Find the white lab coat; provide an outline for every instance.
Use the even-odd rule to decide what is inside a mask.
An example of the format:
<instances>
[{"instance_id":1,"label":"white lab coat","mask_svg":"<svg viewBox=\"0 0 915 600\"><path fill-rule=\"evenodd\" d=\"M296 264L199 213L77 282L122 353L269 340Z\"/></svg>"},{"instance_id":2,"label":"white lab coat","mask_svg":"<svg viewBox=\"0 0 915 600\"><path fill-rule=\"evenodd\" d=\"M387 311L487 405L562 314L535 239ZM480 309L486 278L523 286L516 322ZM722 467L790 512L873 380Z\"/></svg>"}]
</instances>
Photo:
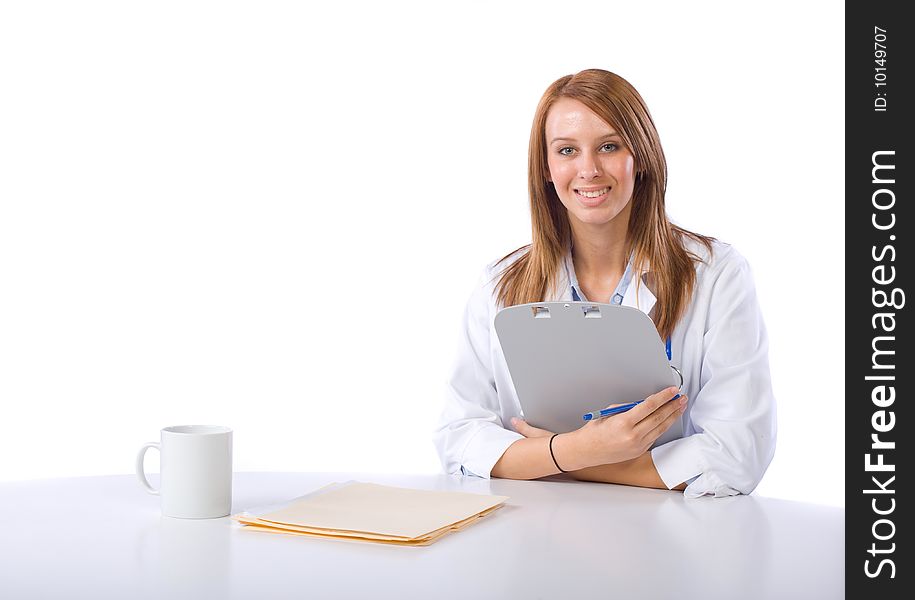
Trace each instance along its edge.
<instances>
[{"instance_id":1,"label":"white lab coat","mask_svg":"<svg viewBox=\"0 0 915 600\"><path fill-rule=\"evenodd\" d=\"M682 417L684 437L652 449L652 457L660 477L669 488L690 480L685 496L748 494L756 487L773 457L776 438L776 411L768 364L768 339L758 304L751 271L745 259L729 245L715 241L711 257L702 245L686 239L687 248L704 259L696 268L697 278L690 304L671 335L672 363L681 370L690 404ZM489 478L493 466L513 442L524 437L511 428L511 417L521 416L520 405L494 327L496 278L501 269L493 263L487 266L466 307L456 363L446 393L446 400L434 441L445 471ZM643 279L639 286L633 278L621 303L649 313L657 300ZM571 301L570 277L560 269L556 301Z\"/></svg>"}]
</instances>

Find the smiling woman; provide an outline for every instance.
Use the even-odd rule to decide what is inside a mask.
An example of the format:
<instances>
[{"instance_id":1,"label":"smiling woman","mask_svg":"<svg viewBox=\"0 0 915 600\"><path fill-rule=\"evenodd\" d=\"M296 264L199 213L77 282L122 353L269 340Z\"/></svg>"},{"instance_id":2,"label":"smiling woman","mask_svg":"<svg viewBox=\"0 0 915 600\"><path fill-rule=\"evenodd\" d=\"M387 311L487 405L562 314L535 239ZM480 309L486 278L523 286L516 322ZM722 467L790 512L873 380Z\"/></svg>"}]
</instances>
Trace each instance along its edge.
<instances>
[{"instance_id":1,"label":"smiling woman","mask_svg":"<svg viewBox=\"0 0 915 600\"><path fill-rule=\"evenodd\" d=\"M501 275L498 298L505 306L541 300L550 293L549 284L555 283L562 256L570 249L579 283L600 292L612 291L621 278L631 256L634 269L651 274L660 303L655 321L662 337L668 336L688 300L695 281L694 256L690 256L684 244L684 238L700 244L711 252L713 239L683 230L669 222L664 208L668 169L657 131L642 97L625 79L607 71L592 69L558 79L546 90L536 110L530 139L528 176L534 241L529 252L510 263ZM608 293L586 294L591 301L608 301ZM606 186L610 188L605 197L589 197ZM514 253L502 258L508 263Z\"/></svg>"},{"instance_id":2,"label":"smiling woman","mask_svg":"<svg viewBox=\"0 0 915 600\"><path fill-rule=\"evenodd\" d=\"M530 479L566 472L577 479L686 490L687 496L749 494L760 481L775 452L775 405L768 368L768 342L748 264L731 246L673 225L666 215L667 166L657 131L641 96L625 79L595 68L560 78L547 89L536 109L529 146L528 175L533 242L488 265L465 313L464 336L435 441L445 470L469 475ZM628 412L589 422L576 431L558 434L526 424L492 323L501 307L552 300L600 302L635 307L649 315L677 361L685 381L681 390L671 388L659 391ZM684 437L653 448L654 442L677 421L681 421Z\"/></svg>"},{"instance_id":3,"label":"smiling woman","mask_svg":"<svg viewBox=\"0 0 915 600\"><path fill-rule=\"evenodd\" d=\"M580 101L569 98L559 98L549 111L546 126L549 174L548 181L553 184L561 202L574 218L584 223L597 223L612 219L628 208L634 184L634 159L618 133Z\"/></svg>"}]
</instances>

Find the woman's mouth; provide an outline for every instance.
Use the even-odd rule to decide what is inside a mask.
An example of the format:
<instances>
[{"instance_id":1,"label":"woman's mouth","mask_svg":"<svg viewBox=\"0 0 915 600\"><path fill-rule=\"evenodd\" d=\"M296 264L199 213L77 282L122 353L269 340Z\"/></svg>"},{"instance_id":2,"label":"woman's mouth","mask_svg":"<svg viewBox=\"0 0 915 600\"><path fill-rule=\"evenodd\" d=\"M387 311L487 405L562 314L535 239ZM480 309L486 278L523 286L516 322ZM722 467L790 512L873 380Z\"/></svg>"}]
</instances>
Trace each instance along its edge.
<instances>
[{"instance_id":1,"label":"woman's mouth","mask_svg":"<svg viewBox=\"0 0 915 600\"><path fill-rule=\"evenodd\" d=\"M609 187L599 188L601 189L589 190L575 189L574 191L579 202L586 206L592 207L597 205L604 201L608 194L611 188Z\"/></svg>"}]
</instances>

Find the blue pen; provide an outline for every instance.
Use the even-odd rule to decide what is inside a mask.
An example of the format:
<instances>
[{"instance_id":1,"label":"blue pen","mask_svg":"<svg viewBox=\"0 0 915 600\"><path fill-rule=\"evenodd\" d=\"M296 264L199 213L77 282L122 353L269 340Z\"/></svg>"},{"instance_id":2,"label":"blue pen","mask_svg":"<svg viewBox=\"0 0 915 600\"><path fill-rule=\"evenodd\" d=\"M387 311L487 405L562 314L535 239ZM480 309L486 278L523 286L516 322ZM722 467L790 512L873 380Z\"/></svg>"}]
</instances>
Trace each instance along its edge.
<instances>
[{"instance_id":1,"label":"blue pen","mask_svg":"<svg viewBox=\"0 0 915 600\"><path fill-rule=\"evenodd\" d=\"M600 410L600 411L588 413L582 416L584 421L588 421L625 412L633 408L644 401L638 401L636 402L630 403L613 407ZM675 400L681 397L679 393L670 400Z\"/></svg>"}]
</instances>

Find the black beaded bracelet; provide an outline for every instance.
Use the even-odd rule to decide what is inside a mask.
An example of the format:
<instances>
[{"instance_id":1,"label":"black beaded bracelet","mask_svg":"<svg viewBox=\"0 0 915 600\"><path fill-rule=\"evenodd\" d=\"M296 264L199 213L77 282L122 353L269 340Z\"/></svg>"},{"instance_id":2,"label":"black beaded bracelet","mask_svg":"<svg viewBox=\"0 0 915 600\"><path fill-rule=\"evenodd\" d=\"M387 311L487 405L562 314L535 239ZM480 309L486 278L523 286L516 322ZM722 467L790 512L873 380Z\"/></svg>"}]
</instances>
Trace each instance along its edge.
<instances>
[{"instance_id":1,"label":"black beaded bracelet","mask_svg":"<svg viewBox=\"0 0 915 600\"><path fill-rule=\"evenodd\" d=\"M564 473L568 472L561 468L555 458L552 447L553 439L559 434L557 433L552 436L549 443L550 453L555 465L559 470L560 472Z\"/></svg>"}]
</instances>

